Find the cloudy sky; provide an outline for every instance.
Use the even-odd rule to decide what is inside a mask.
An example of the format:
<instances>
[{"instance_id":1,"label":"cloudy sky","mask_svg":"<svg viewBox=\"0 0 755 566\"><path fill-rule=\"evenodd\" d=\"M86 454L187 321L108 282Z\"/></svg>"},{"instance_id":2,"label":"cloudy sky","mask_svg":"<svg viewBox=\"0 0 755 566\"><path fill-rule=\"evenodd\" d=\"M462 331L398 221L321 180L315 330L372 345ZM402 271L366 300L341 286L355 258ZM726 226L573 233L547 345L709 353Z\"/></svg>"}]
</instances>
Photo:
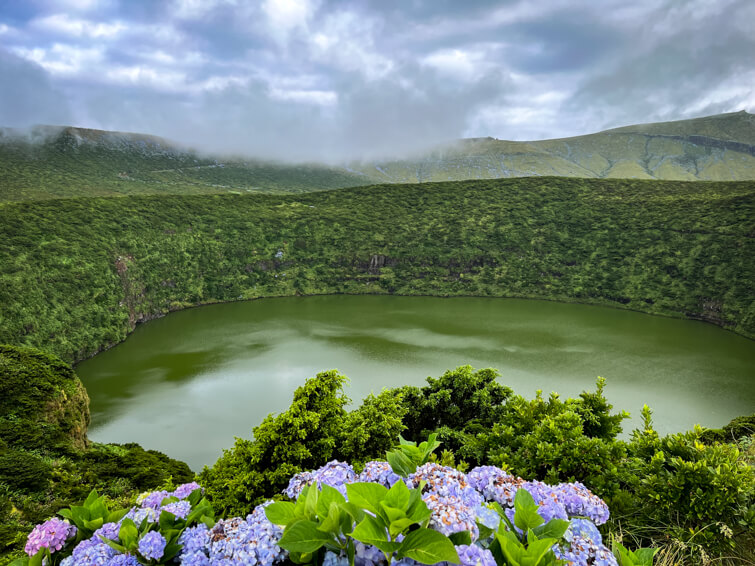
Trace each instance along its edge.
<instances>
[{"instance_id":1,"label":"cloudy sky","mask_svg":"<svg viewBox=\"0 0 755 566\"><path fill-rule=\"evenodd\" d=\"M162 0L0 0L0 126L21 127L41 123L152 133L211 150L296 159L327 159L388 154L463 137L492 136L502 139L523 140L570 136L633 123L686 118L745 109L755 113L755 3L751 0L498 0Z\"/></svg>"}]
</instances>

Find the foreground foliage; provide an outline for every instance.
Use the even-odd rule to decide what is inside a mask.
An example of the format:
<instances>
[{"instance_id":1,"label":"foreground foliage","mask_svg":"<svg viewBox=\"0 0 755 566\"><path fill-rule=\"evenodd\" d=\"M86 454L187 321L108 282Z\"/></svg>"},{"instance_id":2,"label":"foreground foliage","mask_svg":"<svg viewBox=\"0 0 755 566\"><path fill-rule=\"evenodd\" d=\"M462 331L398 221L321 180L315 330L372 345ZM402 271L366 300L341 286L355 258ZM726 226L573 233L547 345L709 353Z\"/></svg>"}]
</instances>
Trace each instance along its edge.
<instances>
[{"instance_id":1,"label":"foreground foliage","mask_svg":"<svg viewBox=\"0 0 755 566\"><path fill-rule=\"evenodd\" d=\"M254 564L265 566L280 563L363 566L434 564L472 566L620 566L646 566L652 566L653 550L629 551L616 541L615 556L606 548L596 527L608 519L608 506L579 483L550 486L539 481L525 481L492 466L477 467L466 475L452 468L426 462L438 444L432 437L418 446L405 441L388 455L398 466L382 461L367 462L359 475L347 464L335 460L318 469L293 476L284 493L294 501L263 502L246 517L215 521L213 510L196 484L182 485L173 492L161 491L141 495L138 506L111 512L94 491L81 506L61 510L59 514L74 524L53 518L36 527L29 536L25 550L29 557L17 560L12 566L67 566L161 564L207 565Z\"/></svg>"},{"instance_id":2,"label":"foreground foliage","mask_svg":"<svg viewBox=\"0 0 755 566\"><path fill-rule=\"evenodd\" d=\"M751 220L755 215L755 188L751 182L727 183L571 179L548 177L354 188L292 196L265 195L177 196L78 199L0 204L0 341L43 348L69 361L81 359L124 339L137 323L190 305L270 296L335 293L383 293L452 296L463 295L542 298L609 305L660 314L700 318L755 337L755 303L752 299L755 249Z\"/></svg>"}]
</instances>

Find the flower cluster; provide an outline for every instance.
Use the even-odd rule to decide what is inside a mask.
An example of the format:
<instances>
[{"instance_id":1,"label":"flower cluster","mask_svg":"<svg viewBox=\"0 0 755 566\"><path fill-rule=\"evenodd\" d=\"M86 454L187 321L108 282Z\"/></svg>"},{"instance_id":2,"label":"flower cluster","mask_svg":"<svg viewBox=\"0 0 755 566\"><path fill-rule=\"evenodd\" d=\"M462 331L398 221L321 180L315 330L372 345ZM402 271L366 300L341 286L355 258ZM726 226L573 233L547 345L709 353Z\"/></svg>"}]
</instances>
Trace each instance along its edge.
<instances>
[{"instance_id":1,"label":"flower cluster","mask_svg":"<svg viewBox=\"0 0 755 566\"><path fill-rule=\"evenodd\" d=\"M371 461L366 463L362 471L357 478L358 482L378 483L388 488L392 487L395 483L401 479L400 476L393 471L389 463L384 461Z\"/></svg>"},{"instance_id":2,"label":"flower cluster","mask_svg":"<svg viewBox=\"0 0 755 566\"><path fill-rule=\"evenodd\" d=\"M568 546L564 547L556 545L552 548L557 558L564 561L570 566L618 566L617 560L607 547L601 544L597 544L590 540L578 535L573 536Z\"/></svg>"},{"instance_id":3,"label":"flower cluster","mask_svg":"<svg viewBox=\"0 0 755 566\"><path fill-rule=\"evenodd\" d=\"M303 490L305 486L313 484L321 485L323 484L328 485L337 489L344 495L346 494L345 484L355 482L357 477L352 467L345 463L340 462L333 460L317 470L310 472L304 472L297 474L291 478L288 488L284 492L290 499L296 499Z\"/></svg>"},{"instance_id":4,"label":"flower cluster","mask_svg":"<svg viewBox=\"0 0 755 566\"><path fill-rule=\"evenodd\" d=\"M271 523L266 517L263 504L257 507L246 519L236 518L219 521L209 532L208 537L209 543L206 548L210 564L227 566L233 564L254 564L267 565L284 560L288 553L277 545L282 533L281 528Z\"/></svg>"},{"instance_id":5,"label":"flower cluster","mask_svg":"<svg viewBox=\"0 0 755 566\"><path fill-rule=\"evenodd\" d=\"M588 518L596 525L604 524L609 518L609 510L607 505L604 501L594 494L580 482L562 483L554 487L553 490L557 498L570 516L579 516Z\"/></svg>"},{"instance_id":6,"label":"flower cluster","mask_svg":"<svg viewBox=\"0 0 755 566\"><path fill-rule=\"evenodd\" d=\"M76 534L77 530L75 526L67 522L56 518L52 518L39 525L36 525L28 537L25 547L25 551L29 556L33 556L43 547L48 549L51 553L62 549L68 539L73 538Z\"/></svg>"},{"instance_id":7,"label":"flower cluster","mask_svg":"<svg viewBox=\"0 0 755 566\"><path fill-rule=\"evenodd\" d=\"M498 468L490 466L476 467L467 474L435 463L426 463L404 480L409 488L421 488L423 500L431 511L429 527L447 535L462 531L470 532L472 544L455 546L463 566L495 566L494 556L479 541L479 524L496 531L501 519L491 507L493 501L499 503L509 518L513 518L514 498L518 489L528 490L538 507L538 512L546 522L554 518L570 519L570 525L561 542L552 548L556 556L571 566L616 566L616 560L605 546L596 526L608 520L608 509L605 503L581 483L564 483L554 486L513 476ZM187 566L229 566L233 564L268 566L285 561L289 554L278 545L284 530L268 520L264 512L269 502L255 508L246 518L236 517L218 521L211 529L202 523L186 529L177 540L181 549L172 561ZM373 482L389 488L401 479L386 462L368 462L359 476L347 463L333 461L318 469L298 474L292 478L284 493L295 500L307 485L328 485L347 495L346 485L355 482ZM137 566L137 556L120 553L105 543L103 539L119 542L119 523L106 523L90 538L78 544L71 555L61 562L61 566ZM194 483L182 485L172 492L158 491L143 494L125 516L139 525L144 521L157 524L161 511L171 512L177 519L184 519L191 513L192 505L187 499L199 486ZM43 547L59 551L76 533L76 528L64 521L52 519L34 529L26 545L27 554L33 555ZM164 536L153 526L138 542L139 560L158 562L170 559ZM355 542L355 566L382 566L386 564L385 554L376 547L360 542ZM347 566L348 558L329 551L324 554L324 566ZM393 563L402 566L415 566L418 562L406 557Z\"/></svg>"}]
</instances>

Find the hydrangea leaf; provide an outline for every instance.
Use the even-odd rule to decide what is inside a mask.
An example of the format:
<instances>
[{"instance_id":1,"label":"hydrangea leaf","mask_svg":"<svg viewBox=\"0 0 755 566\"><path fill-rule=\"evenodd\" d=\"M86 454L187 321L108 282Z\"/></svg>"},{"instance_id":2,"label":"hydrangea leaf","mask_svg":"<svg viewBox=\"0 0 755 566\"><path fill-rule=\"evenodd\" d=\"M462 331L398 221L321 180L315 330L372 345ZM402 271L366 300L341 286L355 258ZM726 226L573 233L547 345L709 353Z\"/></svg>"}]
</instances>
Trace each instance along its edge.
<instances>
[{"instance_id":1,"label":"hydrangea leaf","mask_svg":"<svg viewBox=\"0 0 755 566\"><path fill-rule=\"evenodd\" d=\"M321 487L321 491L318 498L316 507L317 515L321 520L327 517L332 503L340 504L346 501L344 496L336 489L323 483Z\"/></svg>"},{"instance_id":2,"label":"hydrangea leaf","mask_svg":"<svg viewBox=\"0 0 755 566\"><path fill-rule=\"evenodd\" d=\"M354 483L346 485L348 498L350 502L371 512L377 514L383 513L380 503L386 496L388 489L381 485L372 483Z\"/></svg>"},{"instance_id":3,"label":"hydrangea leaf","mask_svg":"<svg viewBox=\"0 0 755 566\"><path fill-rule=\"evenodd\" d=\"M446 536L439 532L428 528L421 527L407 534L401 544L399 551L399 558L405 557L413 559L424 564L435 564L439 562L450 562L456 564L460 564L460 559L452 541Z\"/></svg>"},{"instance_id":4,"label":"hydrangea leaf","mask_svg":"<svg viewBox=\"0 0 755 566\"><path fill-rule=\"evenodd\" d=\"M292 552L309 553L317 550L331 540L331 536L327 533L320 531L316 522L303 519L289 524L285 530L278 544L280 547Z\"/></svg>"},{"instance_id":5,"label":"hydrangea leaf","mask_svg":"<svg viewBox=\"0 0 755 566\"><path fill-rule=\"evenodd\" d=\"M284 526L289 524L296 517L294 504L290 502L275 502L265 507L264 510L266 516L271 523Z\"/></svg>"},{"instance_id":6,"label":"hydrangea leaf","mask_svg":"<svg viewBox=\"0 0 755 566\"><path fill-rule=\"evenodd\" d=\"M570 525L569 521L561 519L551 519L548 523L537 526L532 531L536 537L540 539L545 537L559 539L565 534Z\"/></svg>"}]
</instances>

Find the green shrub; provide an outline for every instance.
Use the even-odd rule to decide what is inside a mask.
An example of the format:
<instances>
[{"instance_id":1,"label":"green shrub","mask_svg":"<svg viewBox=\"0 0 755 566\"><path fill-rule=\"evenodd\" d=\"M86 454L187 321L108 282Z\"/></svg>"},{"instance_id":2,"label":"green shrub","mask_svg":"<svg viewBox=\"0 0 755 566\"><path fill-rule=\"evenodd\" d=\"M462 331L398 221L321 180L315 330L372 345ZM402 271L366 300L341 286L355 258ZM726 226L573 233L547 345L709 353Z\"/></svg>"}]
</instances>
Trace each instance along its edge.
<instances>
[{"instance_id":1,"label":"green shrub","mask_svg":"<svg viewBox=\"0 0 755 566\"><path fill-rule=\"evenodd\" d=\"M216 509L225 513L244 515L250 512L261 499L278 495L287 484L291 476L303 470L316 468L334 457L343 439L343 424L347 414L343 407L349 402L343 391L344 377L332 369L306 381L305 385L296 390L293 401L288 410L276 416L269 414L258 427L253 428L254 440L237 439L233 448L225 451L212 467L205 467L199 477Z\"/></svg>"},{"instance_id":2,"label":"green shrub","mask_svg":"<svg viewBox=\"0 0 755 566\"><path fill-rule=\"evenodd\" d=\"M37 491L44 489L51 478L52 465L39 456L25 451L12 449L10 450L0 450L0 484L5 484L14 490Z\"/></svg>"},{"instance_id":3,"label":"green shrub","mask_svg":"<svg viewBox=\"0 0 755 566\"><path fill-rule=\"evenodd\" d=\"M623 476L634 498L634 509L628 514L623 527L640 538L656 542L670 536L686 544L692 553L717 554L734 549L739 535L750 533L755 529L755 470L743 461L736 445L721 443L706 445L701 441L702 429L661 437L653 430L648 407L644 409L645 429L635 431L629 446L629 456Z\"/></svg>"}]
</instances>

